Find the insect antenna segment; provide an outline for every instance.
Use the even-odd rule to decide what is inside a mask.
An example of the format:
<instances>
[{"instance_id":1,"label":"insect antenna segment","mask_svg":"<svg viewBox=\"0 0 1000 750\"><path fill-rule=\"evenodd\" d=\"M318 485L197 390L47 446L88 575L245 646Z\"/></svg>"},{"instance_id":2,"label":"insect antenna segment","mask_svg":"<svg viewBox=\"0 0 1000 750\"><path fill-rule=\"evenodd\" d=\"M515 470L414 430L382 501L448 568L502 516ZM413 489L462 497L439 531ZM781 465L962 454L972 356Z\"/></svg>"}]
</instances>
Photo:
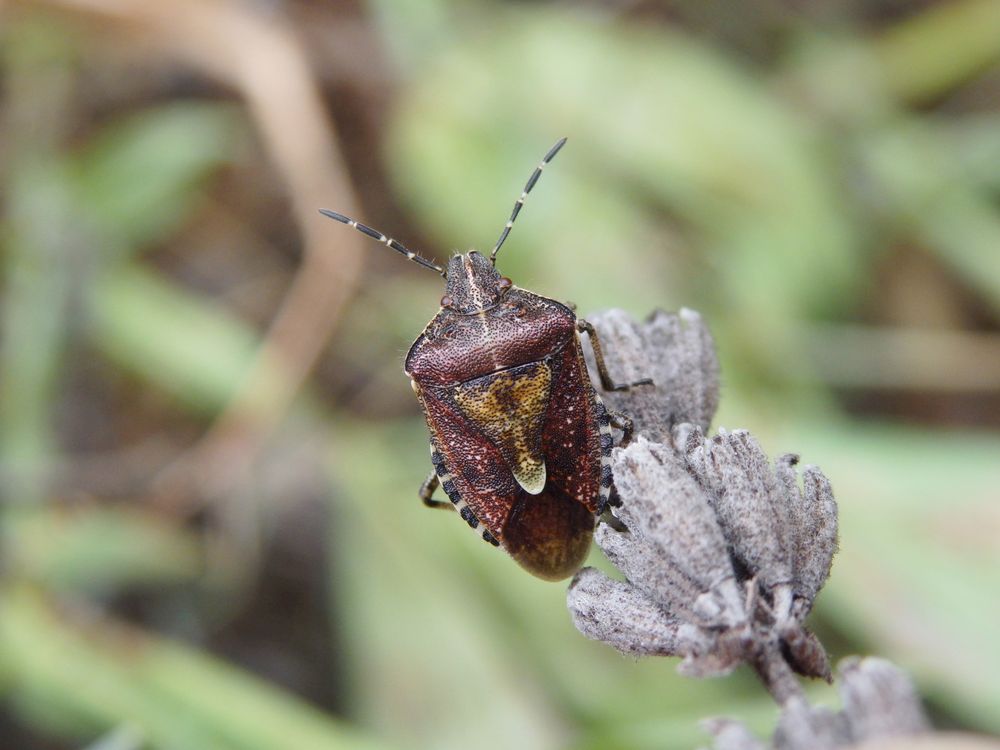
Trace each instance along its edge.
<instances>
[{"instance_id":1,"label":"insect antenna segment","mask_svg":"<svg viewBox=\"0 0 1000 750\"><path fill-rule=\"evenodd\" d=\"M320 214L352 227L405 256L410 260L424 267L435 271L443 277L448 278L445 268L409 250L399 242L372 228L343 215L327 209L319 209Z\"/></svg>"},{"instance_id":2,"label":"insect antenna segment","mask_svg":"<svg viewBox=\"0 0 1000 750\"><path fill-rule=\"evenodd\" d=\"M515 202L511 215L490 255L491 262L495 265L496 257L501 247L507 238L527 196L531 191L540 177L545 167L556 155L566 142L567 138L563 137L551 148L530 176L520 196Z\"/></svg>"}]
</instances>

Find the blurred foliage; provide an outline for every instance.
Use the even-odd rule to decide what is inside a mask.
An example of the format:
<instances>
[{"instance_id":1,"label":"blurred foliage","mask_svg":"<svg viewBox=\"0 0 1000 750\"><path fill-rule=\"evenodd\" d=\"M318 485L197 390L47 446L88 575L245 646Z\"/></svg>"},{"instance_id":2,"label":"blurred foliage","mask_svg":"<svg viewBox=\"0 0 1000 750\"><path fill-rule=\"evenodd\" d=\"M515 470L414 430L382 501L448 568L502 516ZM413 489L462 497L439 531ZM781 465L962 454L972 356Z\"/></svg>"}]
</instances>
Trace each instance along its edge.
<instances>
[{"instance_id":1,"label":"blurred foliage","mask_svg":"<svg viewBox=\"0 0 1000 750\"><path fill-rule=\"evenodd\" d=\"M575 634L559 587L530 579L447 517L425 512L414 493L427 468L424 426L400 371L401 353L436 307L441 281L372 246L359 288L315 374L276 431L249 441L251 462L224 451L197 462L231 408L295 274L302 236L262 142L294 150L298 134L266 132L258 100L242 101L97 11L68 13L75 3L19 3L5 13L0 54L0 265L0 552L0 690L0 745L26 748L468 747L684 748L705 743L697 720L727 713L769 732L776 711L747 673L708 683L682 679L666 661L631 662ZM912 671L941 723L1000 733L1000 651L995 638L1000 433L1000 110L1000 3L990 0L931 2L905 12L888 2L826 4L824 11L791 3L415 3L375 0L369 4L322 10L301 2L276 5L325 88L365 221L442 260L450 249L489 248L532 166L559 135L571 140L538 185L499 261L518 285L592 308L696 307L712 325L723 361L722 425L752 428L771 453L796 450L831 476L842 510L842 549L813 621L834 656L877 652ZM829 688L813 685L817 701L835 701ZM251 18L258 6L232 4Z\"/></svg>"}]
</instances>

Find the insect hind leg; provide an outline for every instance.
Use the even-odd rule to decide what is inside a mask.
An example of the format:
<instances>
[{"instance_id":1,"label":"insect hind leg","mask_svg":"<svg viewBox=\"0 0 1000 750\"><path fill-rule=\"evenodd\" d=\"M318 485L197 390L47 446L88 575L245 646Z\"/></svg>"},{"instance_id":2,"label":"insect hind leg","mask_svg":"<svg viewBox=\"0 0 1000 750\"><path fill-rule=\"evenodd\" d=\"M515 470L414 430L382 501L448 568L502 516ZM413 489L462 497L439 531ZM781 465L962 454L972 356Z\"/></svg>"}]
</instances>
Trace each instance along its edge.
<instances>
[{"instance_id":1,"label":"insect hind leg","mask_svg":"<svg viewBox=\"0 0 1000 750\"><path fill-rule=\"evenodd\" d=\"M632 418L625 413L614 411L609 411L608 415L611 425L621 431L622 435L619 442L619 447L625 447L630 443L634 433L634 422Z\"/></svg>"},{"instance_id":2,"label":"insect hind leg","mask_svg":"<svg viewBox=\"0 0 1000 750\"><path fill-rule=\"evenodd\" d=\"M433 499L433 495L439 484L439 479L436 471L432 471L421 485L418 493L425 506L430 508L453 509L452 503Z\"/></svg>"},{"instance_id":3,"label":"insect hind leg","mask_svg":"<svg viewBox=\"0 0 1000 750\"><path fill-rule=\"evenodd\" d=\"M628 532L629 530L625 523L613 513L611 509L621 507L621 500L614 503L609 502L606 507L602 512L600 516L600 522L608 524L613 530L620 532Z\"/></svg>"}]
</instances>

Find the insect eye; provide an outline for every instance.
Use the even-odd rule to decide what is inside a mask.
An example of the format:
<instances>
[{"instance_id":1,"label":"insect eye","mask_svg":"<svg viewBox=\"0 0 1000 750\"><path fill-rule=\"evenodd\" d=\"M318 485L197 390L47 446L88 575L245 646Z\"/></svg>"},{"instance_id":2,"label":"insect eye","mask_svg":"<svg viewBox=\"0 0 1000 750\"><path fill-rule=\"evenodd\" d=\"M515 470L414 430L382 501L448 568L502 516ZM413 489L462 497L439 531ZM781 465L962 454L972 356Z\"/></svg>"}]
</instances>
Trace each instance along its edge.
<instances>
[{"instance_id":1,"label":"insect eye","mask_svg":"<svg viewBox=\"0 0 1000 750\"><path fill-rule=\"evenodd\" d=\"M453 300L450 296L446 295L441 298L440 303L441 308L450 308L453 304Z\"/></svg>"},{"instance_id":2,"label":"insect eye","mask_svg":"<svg viewBox=\"0 0 1000 750\"><path fill-rule=\"evenodd\" d=\"M498 283L498 285L502 291L508 289L512 286L512 282L510 278L506 277L501 277Z\"/></svg>"}]
</instances>

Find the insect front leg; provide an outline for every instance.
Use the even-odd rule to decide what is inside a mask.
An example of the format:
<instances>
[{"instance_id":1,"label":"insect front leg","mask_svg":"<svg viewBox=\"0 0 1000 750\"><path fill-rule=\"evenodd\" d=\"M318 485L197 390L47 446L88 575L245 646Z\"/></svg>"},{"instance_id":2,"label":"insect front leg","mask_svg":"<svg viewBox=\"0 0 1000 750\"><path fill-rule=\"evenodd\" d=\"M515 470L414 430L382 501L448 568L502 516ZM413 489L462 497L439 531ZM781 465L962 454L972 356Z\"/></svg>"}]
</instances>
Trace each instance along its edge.
<instances>
[{"instance_id":1,"label":"insect front leg","mask_svg":"<svg viewBox=\"0 0 1000 750\"><path fill-rule=\"evenodd\" d=\"M581 333L587 333L593 350L602 388L606 391L626 391L635 386L644 385L653 385L653 380L646 378L624 384L617 384L613 381L608 372L600 342L596 329L587 321L583 319L577 319L577 330Z\"/></svg>"},{"instance_id":2,"label":"insect front leg","mask_svg":"<svg viewBox=\"0 0 1000 750\"><path fill-rule=\"evenodd\" d=\"M453 509L451 503L433 499L433 494L439 485L439 479L436 472L432 470L426 479L421 485L419 491L419 495L425 506L432 508L438 508Z\"/></svg>"}]
</instances>

